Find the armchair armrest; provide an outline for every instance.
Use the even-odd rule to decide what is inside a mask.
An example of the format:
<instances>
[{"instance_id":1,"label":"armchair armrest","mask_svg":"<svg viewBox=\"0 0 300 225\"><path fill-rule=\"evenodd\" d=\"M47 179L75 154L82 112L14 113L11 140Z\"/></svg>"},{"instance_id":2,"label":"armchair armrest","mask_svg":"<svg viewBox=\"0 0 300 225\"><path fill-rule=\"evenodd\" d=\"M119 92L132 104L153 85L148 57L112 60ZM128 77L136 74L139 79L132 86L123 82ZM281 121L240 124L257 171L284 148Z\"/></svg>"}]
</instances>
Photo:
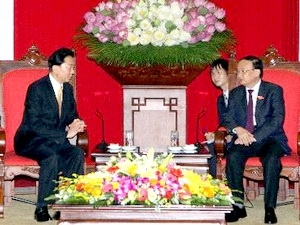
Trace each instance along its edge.
<instances>
[{"instance_id":1,"label":"armchair armrest","mask_svg":"<svg viewBox=\"0 0 300 225\"><path fill-rule=\"evenodd\" d=\"M300 132L298 132L297 135L297 153L300 158Z\"/></svg>"},{"instance_id":2,"label":"armchair armrest","mask_svg":"<svg viewBox=\"0 0 300 225\"><path fill-rule=\"evenodd\" d=\"M88 136L87 131L83 131L85 132L81 132L77 134L76 145L77 146L84 150L86 156L88 153Z\"/></svg>"},{"instance_id":3,"label":"armchair armrest","mask_svg":"<svg viewBox=\"0 0 300 225\"><path fill-rule=\"evenodd\" d=\"M217 160L217 178L219 179L223 179L222 172L222 159L223 159L226 148L226 145L227 143L225 138L227 134L227 131L223 130L218 130L215 132L215 136L214 147L216 152Z\"/></svg>"},{"instance_id":4,"label":"armchair armrest","mask_svg":"<svg viewBox=\"0 0 300 225\"><path fill-rule=\"evenodd\" d=\"M0 129L0 155L4 155L3 156L5 155L6 143L6 136L5 131L1 126Z\"/></svg>"},{"instance_id":5,"label":"armchair armrest","mask_svg":"<svg viewBox=\"0 0 300 225\"><path fill-rule=\"evenodd\" d=\"M86 154L88 153L88 135L86 131L84 132L78 133L76 143L77 146L83 149ZM1 126L0 128L0 155L5 155L6 143L6 137L5 128L4 130Z\"/></svg>"},{"instance_id":6,"label":"armchair armrest","mask_svg":"<svg viewBox=\"0 0 300 225\"><path fill-rule=\"evenodd\" d=\"M225 138L227 134L227 131L223 131L217 130L215 133L215 137L214 146L217 155L223 157L224 155L224 154L226 147L226 140Z\"/></svg>"}]
</instances>

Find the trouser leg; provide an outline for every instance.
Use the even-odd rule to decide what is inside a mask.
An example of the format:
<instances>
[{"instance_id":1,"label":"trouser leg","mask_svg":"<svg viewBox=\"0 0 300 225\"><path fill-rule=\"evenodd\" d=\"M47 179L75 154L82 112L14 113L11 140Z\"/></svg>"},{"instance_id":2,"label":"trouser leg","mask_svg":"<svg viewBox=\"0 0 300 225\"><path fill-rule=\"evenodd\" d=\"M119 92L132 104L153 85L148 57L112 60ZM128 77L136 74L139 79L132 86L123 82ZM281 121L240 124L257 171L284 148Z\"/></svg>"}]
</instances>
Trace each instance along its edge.
<instances>
[{"instance_id":1,"label":"trouser leg","mask_svg":"<svg viewBox=\"0 0 300 225\"><path fill-rule=\"evenodd\" d=\"M208 148L211 155L211 158L208 159L209 171L210 174L215 178L216 178L216 175L217 171L216 173L217 161L217 157L215 153L214 144L212 143L210 144L208 144L207 147Z\"/></svg>"},{"instance_id":2,"label":"trouser leg","mask_svg":"<svg viewBox=\"0 0 300 225\"><path fill-rule=\"evenodd\" d=\"M57 179L58 169L58 159L56 154L53 154L48 157L44 159L39 162L40 167L39 180L38 192L37 203L37 208L48 206L49 202L44 200L46 199L45 198L53 194L54 189L57 183L53 182Z\"/></svg>"},{"instance_id":3,"label":"trouser leg","mask_svg":"<svg viewBox=\"0 0 300 225\"><path fill-rule=\"evenodd\" d=\"M243 202L244 197L243 176L244 169L245 167L246 157L244 153L244 147L240 145L232 145L228 150L226 156L226 175L228 182L228 184L232 191L233 196L239 198L241 203Z\"/></svg>"},{"instance_id":4,"label":"trouser leg","mask_svg":"<svg viewBox=\"0 0 300 225\"><path fill-rule=\"evenodd\" d=\"M65 150L61 155L59 165L61 173L62 171L63 176L70 177L71 177L73 173L78 174L83 174L84 172L84 163L85 157L84 159L84 154L83 150L75 146L71 146Z\"/></svg>"},{"instance_id":5,"label":"trouser leg","mask_svg":"<svg viewBox=\"0 0 300 225\"><path fill-rule=\"evenodd\" d=\"M265 207L276 208L278 190L279 188L279 183L280 175L282 168L282 166L280 158L282 155L283 151L279 143L274 142L268 142L264 147L264 153L261 159L263 166L263 170L265 186L265 193L264 197Z\"/></svg>"}]
</instances>

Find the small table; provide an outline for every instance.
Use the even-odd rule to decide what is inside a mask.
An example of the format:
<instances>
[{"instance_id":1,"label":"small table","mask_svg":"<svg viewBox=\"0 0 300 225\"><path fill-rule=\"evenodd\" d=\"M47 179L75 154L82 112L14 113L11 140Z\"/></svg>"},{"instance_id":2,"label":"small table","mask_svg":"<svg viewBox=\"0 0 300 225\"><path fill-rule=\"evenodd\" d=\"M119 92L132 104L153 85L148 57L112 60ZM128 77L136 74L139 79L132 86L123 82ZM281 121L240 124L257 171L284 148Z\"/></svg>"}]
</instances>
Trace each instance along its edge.
<instances>
[{"instance_id":1,"label":"small table","mask_svg":"<svg viewBox=\"0 0 300 225\"><path fill-rule=\"evenodd\" d=\"M60 218L57 224L60 225L68 225L73 224L80 225L87 224L91 225L102 224L166 224L186 224L225 225L226 223L225 218L225 214L233 210L231 206L193 206L183 205L161 206L158 211L153 207L140 206L136 205L120 206L113 206L94 208L90 205L57 205L52 205L52 209L61 213Z\"/></svg>"},{"instance_id":2,"label":"small table","mask_svg":"<svg viewBox=\"0 0 300 225\"><path fill-rule=\"evenodd\" d=\"M193 170L201 174L203 173L207 173L209 169L208 164L208 159L212 156L209 154L185 154L182 153L178 154L174 154L173 160L176 164L181 166L185 168ZM96 167L100 167L105 165L109 161L110 157L116 155L116 153L92 153L91 155L95 158L96 166ZM142 154L144 153L139 153Z\"/></svg>"}]
</instances>

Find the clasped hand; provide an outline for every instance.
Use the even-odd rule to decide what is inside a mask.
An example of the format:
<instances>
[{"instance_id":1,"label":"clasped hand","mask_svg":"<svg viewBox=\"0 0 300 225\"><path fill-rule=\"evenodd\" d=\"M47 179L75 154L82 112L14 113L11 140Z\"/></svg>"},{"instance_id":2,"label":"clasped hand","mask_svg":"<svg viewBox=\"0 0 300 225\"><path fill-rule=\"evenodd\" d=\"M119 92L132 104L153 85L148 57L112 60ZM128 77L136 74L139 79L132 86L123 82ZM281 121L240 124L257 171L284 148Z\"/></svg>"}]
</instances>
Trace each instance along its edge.
<instances>
[{"instance_id":1,"label":"clasped hand","mask_svg":"<svg viewBox=\"0 0 300 225\"><path fill-rule=\"evenodd\" d=\"M255 140L254 135L244 128L242 127L237 127L236 129L235 127L236 133L238 137L235 141L234 143L237 144L248 146L252 144L254 142L256 142L256 138Z\"/></svg>"},{"instance_id":2,"label":"clasped hand","mask_svg":"<svg viewBox=\"0 0 300 225\"><path fill-rule=\"evenodd\" d=\"M77 133L85 131L86 127L86 125L83 120L78 119L74 119L72 123L68 125L69 130L68 128L67 138L73 138L76 134L77 136Z\"/></svg>"}]
</instances>

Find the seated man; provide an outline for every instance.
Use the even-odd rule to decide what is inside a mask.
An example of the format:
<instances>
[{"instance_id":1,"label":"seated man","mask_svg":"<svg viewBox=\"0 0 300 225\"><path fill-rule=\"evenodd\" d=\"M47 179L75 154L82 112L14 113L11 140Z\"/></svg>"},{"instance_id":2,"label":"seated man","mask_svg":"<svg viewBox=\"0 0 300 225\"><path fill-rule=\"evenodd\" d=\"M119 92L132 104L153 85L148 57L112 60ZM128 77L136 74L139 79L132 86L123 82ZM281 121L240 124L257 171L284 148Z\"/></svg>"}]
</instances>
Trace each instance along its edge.
<instances>
[{"instance_id":1,"label":"seated man","mask_svg":"<svg viewBox=\"0 0 300 225\"><path fill-rule=\"evenodd\" d=\"M55 181L60 173L65 176L71 177L73 173L83 174L84 156L83 150L71 144L68 139L73 138L78 132L82 132L85 128L85 124L78 116L73 91L73 87L68 83L75 73L75 58L74 53L71 49L61 48L53 53L48 59L49 73L45 76L31 84L28 88L25 103L25 107L22 122L15 135L14 142L16 154L36 160L40 167L38 192L38 196L35 213L35 218L38 222L50 220L52 219L48 213L47 205L49 205L44 199L54 193Z\"/></svg>"},{"instance_id":2,"label":"seated man","mask_svg":"<svg viewBox=\"0 0 300 225\"><path fill-rule=\"evenodd\" d=\"M211 67L210 73L211 75L211 79L213 83L216 87L221 89L223 93L217 99L217 106L219 123L219 127L221 127L223 123L224 119L223 116L225 112L227 109L229 92L228 91L228 61L220 58L212 62ZM206 145L209 150L209 151L212 156L208 161L210 174L214 177L216 177L216 169L217 159L214 147L214 132L207 132L204 134L207 141L207 145ZM226 138L228 143L229 142L231 141L231 137L229 134Z\"/></svg>"},{"instance_id":3,"label":"seated man","mask_svg":"<svg viewBox=\"0 0 300 225\"><path fill-rule=\"evenodd\" d=\"M243 175L246 161L250 157L260 157L264 171L265 193L264 199L265 207L265 214L264 223L277 223L277 218L274 210L276 206L280 174L282 167L280 158L285 154L290 154L291 150L287 143L287 138L283 128L285 113L285 107L282 88L275 84L268 82L262 80L263 74L263 65L261 60L254 56L247 56L238 62L237 69L237 77L241 85L230 92L229 97L229 102L227 111L224 115L224 126L235 134L232 140L231 146L227 149L226 156L226 174L229 186L233 191L233 195L239 199L233 206L233 210L230 214L226 214L226 222L234 222L241 218L248 216L243 203L244 194L243 181Z\"/></svg>"}]
</instances>

